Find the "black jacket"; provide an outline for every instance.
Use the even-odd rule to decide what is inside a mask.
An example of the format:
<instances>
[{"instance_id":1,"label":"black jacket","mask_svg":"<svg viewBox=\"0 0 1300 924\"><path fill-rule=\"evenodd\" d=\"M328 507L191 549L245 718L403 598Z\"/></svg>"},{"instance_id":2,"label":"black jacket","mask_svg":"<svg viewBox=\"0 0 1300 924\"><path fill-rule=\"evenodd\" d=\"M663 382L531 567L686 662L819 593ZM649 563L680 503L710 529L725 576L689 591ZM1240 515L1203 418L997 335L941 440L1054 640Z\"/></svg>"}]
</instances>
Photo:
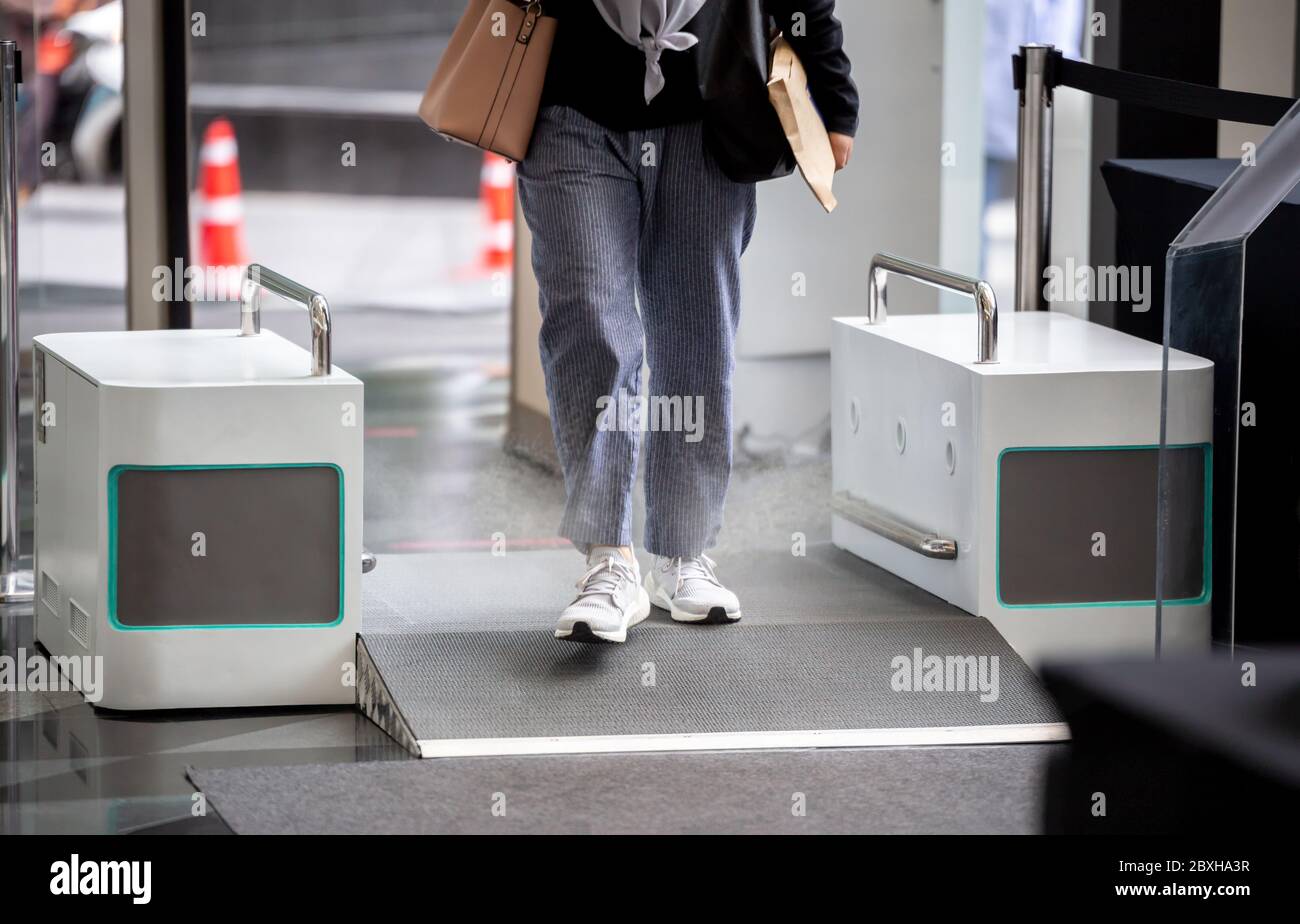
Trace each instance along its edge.
<instances>
[{"instance_id":1,"label":"black jacket","mask_svg":"<svg viewBox=\"0 0 1300 924\"><path fill-rule=\"evenodd\" d=\"M543 92L542 104L568 105L613 130L633 130L705 118L696 64L698 45L684 52L664 51L660 62L665 78L665 88L647 105L643 94L644 56L641 50L626 42L607 25L591 0L543 0L544 14L557 18L557 32ZM693 24L717 11L708 8L715 4L758 3L784 33L807 71L812 97L829 131L853 135L858 125L858 94L850 75L850 63L842 48L843 30L834 15L834 0L706 0L706 6L685 29L694 33ZM791 27L799 13L805 18L801 35Z\"/></svg>"},{"instance_id":2,"label":"black jacket","mask_svg":"<svg viewBox=\"0 0 1300 924\"><path fill-rule=\"evenodd\" d=\"M811 95L828 131L854 136L858 123L859 95L850 74L850 62L843 50L843 29L834 14L835 0L764 0L765 11L775 19L777 28L784 34L806 71ZM805 16L803 34L796 34L793 27L799 14Z\"/></svg>"}]
</instances>

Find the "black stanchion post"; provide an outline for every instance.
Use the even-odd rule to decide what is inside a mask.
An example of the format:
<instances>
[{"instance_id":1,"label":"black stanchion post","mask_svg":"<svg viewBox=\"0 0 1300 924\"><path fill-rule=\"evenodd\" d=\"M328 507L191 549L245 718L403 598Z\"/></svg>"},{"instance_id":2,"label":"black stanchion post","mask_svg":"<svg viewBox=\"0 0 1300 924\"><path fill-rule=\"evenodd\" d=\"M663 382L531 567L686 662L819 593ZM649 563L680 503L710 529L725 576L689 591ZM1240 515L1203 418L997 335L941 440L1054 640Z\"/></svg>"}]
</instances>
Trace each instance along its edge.
<instances>
[{"instance_id":1,"label":"black stanchion post","mask_svg":"<svg viewBox=\"0 0 1300 924\"><path fill-rule=\"evenodd\" d=\"M1031 44L1020 47L1023 75L1021 82L1017 153L1016 244L1016 270L1015 311L1048 310L1043 277L1050 257L1053 137L1053 86L1047 75L1053 49L1051 45Z\"/></svg>"}]
</instances>

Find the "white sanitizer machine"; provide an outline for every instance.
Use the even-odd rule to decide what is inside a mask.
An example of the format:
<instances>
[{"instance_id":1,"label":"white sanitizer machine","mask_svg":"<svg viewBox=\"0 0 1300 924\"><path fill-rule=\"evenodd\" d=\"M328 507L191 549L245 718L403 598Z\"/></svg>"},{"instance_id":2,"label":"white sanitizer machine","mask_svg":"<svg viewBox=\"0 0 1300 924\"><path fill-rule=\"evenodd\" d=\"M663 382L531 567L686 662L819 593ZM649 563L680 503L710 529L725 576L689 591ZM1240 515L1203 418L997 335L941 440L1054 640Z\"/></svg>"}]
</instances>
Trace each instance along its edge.
<instances>
[{"instance_id":1,"label":"white sanitizer machine","mask_svg":"<svg viewBox=\"0 0 1300 924\"><path fill-rule=\"evenodd\" d=\"M95 706L122 710L354 703L353 663L360 620L360 580L362 572L363 383L330 363L330 320L326 299L268 270L251 266L241 305L241 329L52 334L35 338L35 557L37 638L54 657L81 669L84 693L92 670ZM313 335L311 353L273 333L259 331L261 287L306 305Z\"/></svg>"},{"instance_id":2,"label":"white sanitizer machine","mask_svg":"<svg viewBox=\"0 0 1300 924\"><path fill-rule=\"evenodd\" d=\"M987 283L882 254L872 264L868 317L835 318L832 332L833 542L992 623L1028 663L1093 655L1150 655L1155 652L1156 534L1163 347L1056 311L1025 311L999 317ZM1162 640L1165 651L1206 651L1210 644L1210 526L1213 364L1175 349L1169 359L1167 454L1168 535ZM889 274L972 295L977 312L885 317L883 288Z\"/></svg>"}]
</instances>

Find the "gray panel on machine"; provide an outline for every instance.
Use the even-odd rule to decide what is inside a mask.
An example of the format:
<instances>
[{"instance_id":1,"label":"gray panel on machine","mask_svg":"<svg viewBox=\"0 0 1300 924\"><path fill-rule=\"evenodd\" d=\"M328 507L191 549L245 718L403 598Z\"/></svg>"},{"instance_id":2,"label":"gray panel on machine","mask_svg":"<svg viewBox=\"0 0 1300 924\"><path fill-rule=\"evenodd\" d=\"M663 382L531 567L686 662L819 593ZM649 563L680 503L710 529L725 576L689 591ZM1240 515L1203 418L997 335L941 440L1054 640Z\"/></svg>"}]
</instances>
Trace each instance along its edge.
<instances>
[{"instance_id":1,"label":"gray panel on machine","mask_svg":"<svg viewBox=\"0 0 1300 924\"><path fill-rule=\"evenodd\" d=\"M1001 602L1011 605L1148 601L1155 599L1158 451L1154 448L1127 449L1019 450L1004 452L999 467L998 526L998 585ZM1169 547L1166 559L1164 599L1170 601L1201 598L1206 581L1204 563L1206 532L1205 468L1208 454L1204 446L1170 448L1167 453L1169 501ZM1094 555L1095 534L1104 533L1105 555Z\"/></svg>"},{"instance_id":2,"label":"gray panel on machine","mask_svg":"<svg viewBox=\"0 0 1300 924\"><path fill-rule=\"evenodd\" d=\"M193 469L126 469L117 473L116 506L116 620L126 627L330 624L340 617L341 518L339 473L332 465ZM195 533L203 533L204 555L194 555Z\"/></svg>"}]
</instances>

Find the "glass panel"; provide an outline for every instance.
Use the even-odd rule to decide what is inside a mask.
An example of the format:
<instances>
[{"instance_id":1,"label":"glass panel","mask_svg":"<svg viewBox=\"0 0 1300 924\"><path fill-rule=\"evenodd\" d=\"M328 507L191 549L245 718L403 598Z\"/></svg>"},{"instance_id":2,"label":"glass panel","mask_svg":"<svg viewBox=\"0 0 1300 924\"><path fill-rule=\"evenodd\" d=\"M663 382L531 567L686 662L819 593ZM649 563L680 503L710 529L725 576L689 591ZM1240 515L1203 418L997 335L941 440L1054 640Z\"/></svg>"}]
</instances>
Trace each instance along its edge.
<instances>
[{"instance_id":1,"label":"glass panel","mask_svg":"<svg viewBox=\"0 0 1300 924\"><path fill-rule=\"evenodd\" d=\"M1210 541L1213 638L1225 644L1296 640L1296 627L1281 615L1280 603L1300 592L1300 500L1295 485L1296 447L1294 413L1286 402L1293 387L1296 328L1295 286L1287 280L1294 257L1285 246L1300 219L1300 199L1292 193L1300 179L1300 104L1284 117L1255 152L1251 152L1175 241L1168 252L1161 419L1162 462L1159 485L1157 632L1179 631L1174 569L1181 556L1173 524L1181 515L1174 446L1203 439L1206 405L1212 406L1212 528ZM1214 363L1213 384L1209 387L1190 353Z\"/></svg>"},{"instance_id":2,"label":"glass panel","mask_svg":"<svg viewBox=\"0 0 1300 924\"><path fill-rule=\"evenodd\" d=\"M27 24L20 30L24 69L19 112L19 177L21 206L19 216L20 338L27 351L33 336L57 331L122 329L125 325L124 293L126 236L121 144L122 96L122 4L116 0L30 3L24 12L6 12L12 23L21 19Z\"/></svg>"},{"instance_id":3,"label":"glass panel","mask_svg":"<svg viewBox=\"0 0 1300 924\"><path fill-rule=\"evenodd\" d=\"M945 118L952 108L963 110L962 116L982 121L982 207L978 227L983 255L978 266L955 265L945 258L946 268L981 276L992 286L1009 311L1013 303L1015 276L1017 127L1019 118L1019 92L1013 87L1011 61L1023 45L1033 43L1051 44L1068 59L1092 61L1092 37L1085 25L1087 5L1081 2L1029 3L945 4L954 9L949 15L972 16L967 7L983 6L983 28L977 33L950 32L945 47L966 45L968 34L982 34L982 85L964 85L945 72ZM1055 92L1053 120L1055 137L1052 241L1057 260L1073 257L1079 265L1087 264L1086 214L1090 180L1090 131L1092 96L1069 87L1058 87ZM1055 307L1086 318L1087 304L1069 301ZM961 170L962 157L950 166L945 162L943 183L951 183L950 175ZM967 305L949 302L954 310L969 310ZM945 215L944 235L954 234ZM945 124L945 141L955 136Z\"/></svg>"},{"instance_id":4,"label":"glass panel","mask_svg":"<svg viewBox=\"0 0 1300 924\"><path fill-rule=\"evenodd\" d=\"M333 316L333 363L366 381L367 545L378 554L462 548L466 521L476 504L473 487L498 459L506 420L514 190L514 166L495 156L435 136L416 117L419 99L465 6L461 0L281 0L227 0L205 6L191 33L191 107L194 174L192 261L204 270L205 300L194 305L193 324L200 329L237 327L237 285L222 286L223 267L260 263L327 296ZM267 293L263 299L262 326L305 347L309 330L303 310Z\"/></svg>"},{"instance_id":5,"label":"glass panel","mask_svg":"<svg viewBox=\"0 0 1300 924\"><path fill-rule=\"evenodd\" d=\"M17 42L22 56L23 78L18 97L18 337L23 356L31 355L34 336L65 331L123 329L127 320L124 301L126 235L121 143L122 91L121 3L102 0L57 1L2 5L3 37ZM20 548L26 553L32 548L30 415L34 404L31 365L25 362L20 366L19 475Z\"/></svg>"}]
</instances>

